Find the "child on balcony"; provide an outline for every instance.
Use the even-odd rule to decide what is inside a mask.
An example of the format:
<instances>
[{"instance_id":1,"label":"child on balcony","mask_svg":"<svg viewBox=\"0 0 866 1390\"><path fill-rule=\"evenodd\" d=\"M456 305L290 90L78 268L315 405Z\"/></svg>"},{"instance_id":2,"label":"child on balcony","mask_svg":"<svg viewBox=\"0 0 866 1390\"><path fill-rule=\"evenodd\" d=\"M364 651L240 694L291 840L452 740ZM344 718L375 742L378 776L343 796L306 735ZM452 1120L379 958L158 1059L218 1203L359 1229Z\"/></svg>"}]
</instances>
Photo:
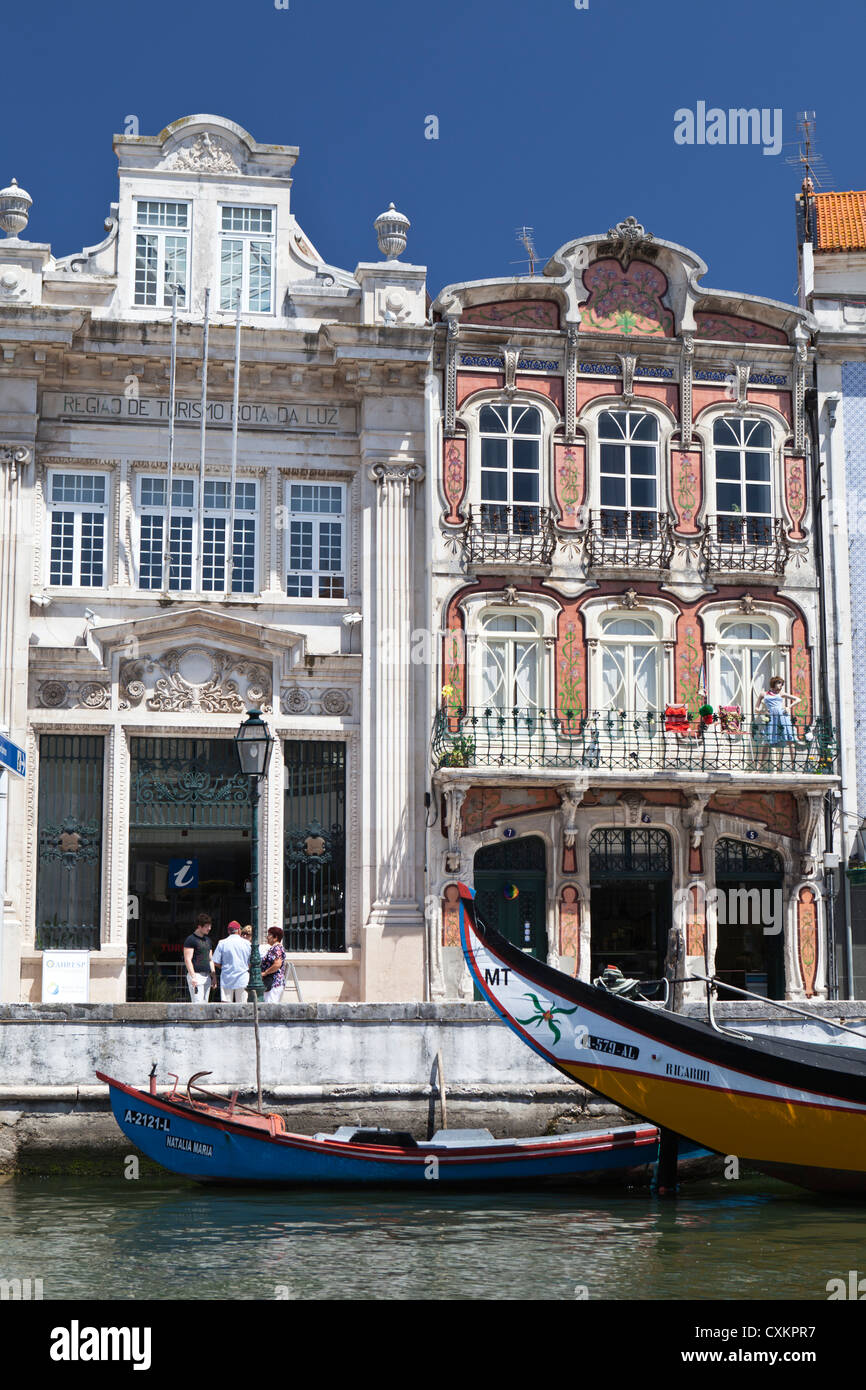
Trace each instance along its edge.
<instances>
[{"instance_id":1,"label":"child on balcony","mask_svg":"<svg viewBox=\"0 0 866 1390\"><path fill-rule=\"evenodd\" d=\"M768 716L768 722L763 734L764 740L768 748L788 744L792 768L796 765L796 744L801 741L797 737L791 718L791 708L801 702L801 697L796 697L784 690L784 679L778 676L770 680L768 690L761 694L755 707L756 716L764 709Z\"/></svg>"}]
</instances>

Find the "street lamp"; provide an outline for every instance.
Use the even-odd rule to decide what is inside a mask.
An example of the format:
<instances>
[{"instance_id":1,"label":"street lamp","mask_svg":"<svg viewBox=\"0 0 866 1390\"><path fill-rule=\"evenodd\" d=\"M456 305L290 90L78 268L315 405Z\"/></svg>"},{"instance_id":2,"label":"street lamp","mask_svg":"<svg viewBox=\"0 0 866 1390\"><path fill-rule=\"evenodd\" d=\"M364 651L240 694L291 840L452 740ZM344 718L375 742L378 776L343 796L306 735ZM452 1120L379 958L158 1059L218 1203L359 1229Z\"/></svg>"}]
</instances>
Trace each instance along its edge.
<instances>
[{"instance_id":1,"label":"street lamp","mask_svg":"<svg viewBox=\"0 0 866 1390\"><path fill-rule=\"evenodd\" d=\"M252 815L251 858L251 903L250 907L252 930L249 989L260 1002L263 998L264 990L261 969L258 920L258 818L259 784L267 775L269 760L274 740L258 709L251 709L234 738L242 774L249 778Z\"/></svg>"}]
</instances>

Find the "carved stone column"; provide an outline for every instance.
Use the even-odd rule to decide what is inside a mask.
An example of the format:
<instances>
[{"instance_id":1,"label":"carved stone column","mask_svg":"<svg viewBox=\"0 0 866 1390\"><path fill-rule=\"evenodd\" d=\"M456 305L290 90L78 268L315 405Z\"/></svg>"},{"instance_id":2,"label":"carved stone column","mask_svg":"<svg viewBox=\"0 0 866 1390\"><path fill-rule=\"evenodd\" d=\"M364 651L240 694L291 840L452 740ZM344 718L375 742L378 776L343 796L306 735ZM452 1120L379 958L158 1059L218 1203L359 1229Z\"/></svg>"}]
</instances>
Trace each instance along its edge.
<instances>
[{"instance_id":1,"label":"carved stone column","mask_svg":"<svg viewBox=\"0 0 866 1390\"><path fill-rule=\"evenodd\" d=\"M20 480L19 469L30 461L30 451L26 446L12 445L0 445L0 726L10 730L13 717L13 694L15 623L16 574L21 522L18 512Z\"/></svg>"},{"instance_id":2,"label":"carved stone column","mask_svg":"<svg viewBox=\"0 0 866 1390\"><path fill-rule=\"evenodd\" d=\"M424 476L421 466L407 461L373 463L368 476L377 484L374 557L369 571L372 588L370 674L371 803L365 811L371 817L370 844L374 899L367 925L364 970L365 998L406 998L414 996L396 989L417 988L407 979L412 970L411 959L422 939L424 920L418 884L419 866L416 860L415 707L411 641L415 579L413 485ZM395 964L402 952L404 965ZM399 933L408 939L401 944Z\"/></svg>"},{"instance_id":3,"label":"carved stone column","mask_svg":"<svg viewBox=\"0 0 866 1390\"><path fill-rule=\"evenodd\" d=\"M0 724L18 744L25 744L27 713L27 609L32 561L32 529L21 511L21 469L31 461L31 449L19 443L0 444ZM0 955L0 1000L18 1000L20 988L20 960L23 896L26 879L22 868L26 851L25 802L34 774L32 749L28 741L28 784L8 774L4 774L4 842L0 847L6 858L0 866L0 932L2 936Z\"/></svg>"}]
</instances>

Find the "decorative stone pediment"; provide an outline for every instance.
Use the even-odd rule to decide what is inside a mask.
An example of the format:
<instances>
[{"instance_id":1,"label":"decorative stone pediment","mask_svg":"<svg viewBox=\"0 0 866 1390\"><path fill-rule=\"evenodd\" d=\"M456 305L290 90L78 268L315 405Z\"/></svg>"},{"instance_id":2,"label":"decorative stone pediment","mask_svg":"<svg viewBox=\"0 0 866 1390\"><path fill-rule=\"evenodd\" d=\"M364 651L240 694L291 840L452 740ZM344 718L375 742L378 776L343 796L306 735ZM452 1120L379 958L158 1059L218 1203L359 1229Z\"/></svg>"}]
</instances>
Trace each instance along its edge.
<instances>
[{"instance_id":1,"label":"decorative stone pediment","mask_svg":"<svg viewBox=\"0 0 866 1390\"><path fill-rule=\"evenodd\" d=\"M178 608L156 616L91 628L91 637L107 668L115 675L119 708L183 714L204 712L236 715L256 706L266 712L272 711L274 683L287 674L294 655L303 655L303 636L285 629L201 608ZM48 698L56 698L56 691L50 690Z\"/></svg>"},{"instance_id":2,"label":"decorative stone pediment","mask_svg":"<svg viewBox=\"0 0 866 1390\"><path fill-rule=\"evenodd\" d=\"M161 161L160 167L175 170L189 170L195 172L216 172L241 173L242 169L227 144L221 139L205 131L180 145Z\"/></svg>"},{"instance_id":3,"label":"decorative stone pediment","mask_svg":"<svg viewBox=\"0 0 866 1390\"><path fill-rule=\"evenodd\" d=\"M271 664L247 660L236 654L199 645L189 645L168 650L157 657L121 660L118 674L120 708L135 708L142 706L154 712L241 714L249 708L257 707L265 713L271 710L272 684Z\"/></svg>"}]
</instances>

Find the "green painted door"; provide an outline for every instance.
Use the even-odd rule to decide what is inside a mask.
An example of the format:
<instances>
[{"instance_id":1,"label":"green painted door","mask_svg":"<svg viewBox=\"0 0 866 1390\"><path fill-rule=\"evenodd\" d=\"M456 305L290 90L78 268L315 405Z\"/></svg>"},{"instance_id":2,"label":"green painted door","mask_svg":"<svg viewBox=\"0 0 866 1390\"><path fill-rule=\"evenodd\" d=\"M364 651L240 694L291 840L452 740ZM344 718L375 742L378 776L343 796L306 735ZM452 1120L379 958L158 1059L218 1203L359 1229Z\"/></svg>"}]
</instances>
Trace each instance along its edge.
<instances>
[{"instance_id":1,"label":"green painted door","mask_svg":"<svg viewBox=\"0 0 866 1390\"><path fill-rule=\"evenodd\" d=\"M476 909L482 921L498 930L508 941L537 958L547 960L545 843L537 836L486 846L475 855L474 880L476 892Z\"/></svg>"}]
</instances>

